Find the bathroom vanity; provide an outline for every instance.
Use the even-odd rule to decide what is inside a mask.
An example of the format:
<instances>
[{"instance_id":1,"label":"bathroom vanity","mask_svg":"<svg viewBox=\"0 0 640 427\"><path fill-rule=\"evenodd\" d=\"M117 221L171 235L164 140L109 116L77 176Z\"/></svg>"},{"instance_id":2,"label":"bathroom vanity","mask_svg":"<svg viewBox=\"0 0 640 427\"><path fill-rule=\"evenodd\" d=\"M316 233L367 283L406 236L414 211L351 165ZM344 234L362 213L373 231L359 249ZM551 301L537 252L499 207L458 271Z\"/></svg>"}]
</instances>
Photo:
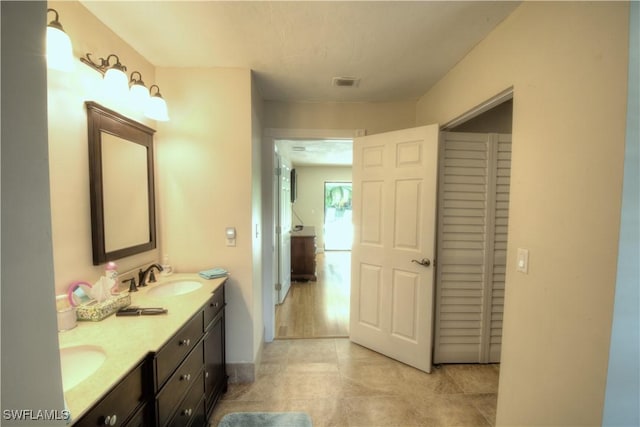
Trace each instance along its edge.
<instances>
[{"instance_id":1,"label":"bathroom vanity","mask_svg":"<svg viewBox=\"0 0 640 427\"><path fill-rule=\"evenodd\" d=\"M113 315L100 322L79 322L77 328L59 334L60 347L95 348L105 352L104 362L87 378L65 391L65 399L72 416L72 425L77 426L204 426L218 400L226 390L227 380L225 365L225 308L224 286L226 278L206 280L196 275L178 274L161 280L132 294L132 305L143 307L163 307L168 309L168 314L145 316L117 317ZM171 288L172 284L180 285L186 282L201 286L182 294L184 286Z\"/></svg>"}]
</instances>

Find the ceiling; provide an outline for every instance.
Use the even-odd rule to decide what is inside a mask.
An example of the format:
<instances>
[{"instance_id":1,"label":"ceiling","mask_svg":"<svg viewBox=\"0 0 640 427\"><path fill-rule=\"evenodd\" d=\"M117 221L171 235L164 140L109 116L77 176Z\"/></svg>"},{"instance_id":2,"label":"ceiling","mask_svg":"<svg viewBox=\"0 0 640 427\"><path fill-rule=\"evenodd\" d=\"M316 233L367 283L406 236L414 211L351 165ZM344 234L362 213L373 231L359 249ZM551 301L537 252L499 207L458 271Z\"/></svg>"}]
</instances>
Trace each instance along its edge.
<instances>
[{"instance_id":1,"label":"ceiling","mask_svg":"<svg viewBox=\"0 0 640 427\"><path fill-rule=\"evenodd\" d=\"M264 100L327 102L363 102L417 100L520 4L515 1L208 1L85 1L83 5L156 67L234 67L249 68L254 71L258 87ZM334 77L355 77L359 79L358 87L336 87L331 85Z\"/></svg>"},{"instance_id":2,"label":"ceiling","mask_svg":"<svg viewBox=\"0 0 640 427\"><path fill-rule=\"evenodd\" d=\"M293 166L325 166L329 165L336 166L348 166L352 164L352 140L326 140L322 139L308 140L288 140L284 139L275 141L280 155L291 160Z\"/></svg>"}]
</instances>

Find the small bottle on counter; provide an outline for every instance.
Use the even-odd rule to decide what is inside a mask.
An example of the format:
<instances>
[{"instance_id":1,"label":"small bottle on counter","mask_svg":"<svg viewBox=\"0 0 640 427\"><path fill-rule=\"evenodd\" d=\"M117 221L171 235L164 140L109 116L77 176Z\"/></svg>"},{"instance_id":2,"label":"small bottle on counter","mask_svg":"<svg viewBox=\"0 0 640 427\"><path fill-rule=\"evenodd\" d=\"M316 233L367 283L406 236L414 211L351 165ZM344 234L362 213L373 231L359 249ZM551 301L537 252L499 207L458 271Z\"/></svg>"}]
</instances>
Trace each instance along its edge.
<instances>
[{"instance_id":1,"label":"small bottle on counter","mask_svg":"<svg viewBox=\"0 0 640 427\"><path fill-rule=\"evenodd\" d=\"M107 281L110 291L112 295L119 293L118 275L117 268L117 264L113 262L108 262L105 268L105 277Z\"/></svg>"},{"instance_id":2,"label":"small bottle on counter","mask_svg":"<svg viewBox=\"0 0 640 427\"><path fill-rule=\"evenodd\" d=\"M161 263L162 270L160 274L163 276L167 276L172 274L173 272L172 266L170 265L169 261L169 257L166 253L163 257L162 265Z\"/></svg>"}]
</instances>

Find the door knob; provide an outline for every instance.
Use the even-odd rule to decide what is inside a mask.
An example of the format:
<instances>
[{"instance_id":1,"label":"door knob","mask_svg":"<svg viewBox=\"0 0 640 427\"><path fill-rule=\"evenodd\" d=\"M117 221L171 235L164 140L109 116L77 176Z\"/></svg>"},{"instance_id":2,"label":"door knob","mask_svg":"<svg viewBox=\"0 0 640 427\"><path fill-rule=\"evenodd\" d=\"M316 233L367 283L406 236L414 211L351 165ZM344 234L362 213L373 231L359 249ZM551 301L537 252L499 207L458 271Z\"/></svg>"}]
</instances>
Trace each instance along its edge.
<instances>
[{"instance_id":1,"label":"door knob","mask_svg":"<svg viewBox=\"0 0 640 427\"><path fill-rule=\"evenodd\" d=\"M431 261L427 258L424 258L420 260L413 259L411 262L414 262L423 266L428 267L431 265Z\"/></svg>"}]
</instances>

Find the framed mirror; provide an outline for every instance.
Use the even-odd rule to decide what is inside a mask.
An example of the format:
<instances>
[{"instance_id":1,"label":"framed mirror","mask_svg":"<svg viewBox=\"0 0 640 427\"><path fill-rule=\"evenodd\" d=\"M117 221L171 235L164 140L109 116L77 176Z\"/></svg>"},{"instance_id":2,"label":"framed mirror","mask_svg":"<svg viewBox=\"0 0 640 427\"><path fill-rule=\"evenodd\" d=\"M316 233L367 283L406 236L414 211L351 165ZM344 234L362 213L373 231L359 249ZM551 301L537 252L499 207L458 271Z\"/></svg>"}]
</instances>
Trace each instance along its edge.
<instances>
[{"instance_id":1,"label":"framed mirror","mask_svg":"<svg viewBox=\"0 0 640 427\"><path fill-rule=\"evenodd\" d=\"M153 129L123 116L94 102L86 102L88 123L91 219L92 235L93 265L97 265L156 248L156 233L153 152Z\"/></svg>"}]
</instances>

